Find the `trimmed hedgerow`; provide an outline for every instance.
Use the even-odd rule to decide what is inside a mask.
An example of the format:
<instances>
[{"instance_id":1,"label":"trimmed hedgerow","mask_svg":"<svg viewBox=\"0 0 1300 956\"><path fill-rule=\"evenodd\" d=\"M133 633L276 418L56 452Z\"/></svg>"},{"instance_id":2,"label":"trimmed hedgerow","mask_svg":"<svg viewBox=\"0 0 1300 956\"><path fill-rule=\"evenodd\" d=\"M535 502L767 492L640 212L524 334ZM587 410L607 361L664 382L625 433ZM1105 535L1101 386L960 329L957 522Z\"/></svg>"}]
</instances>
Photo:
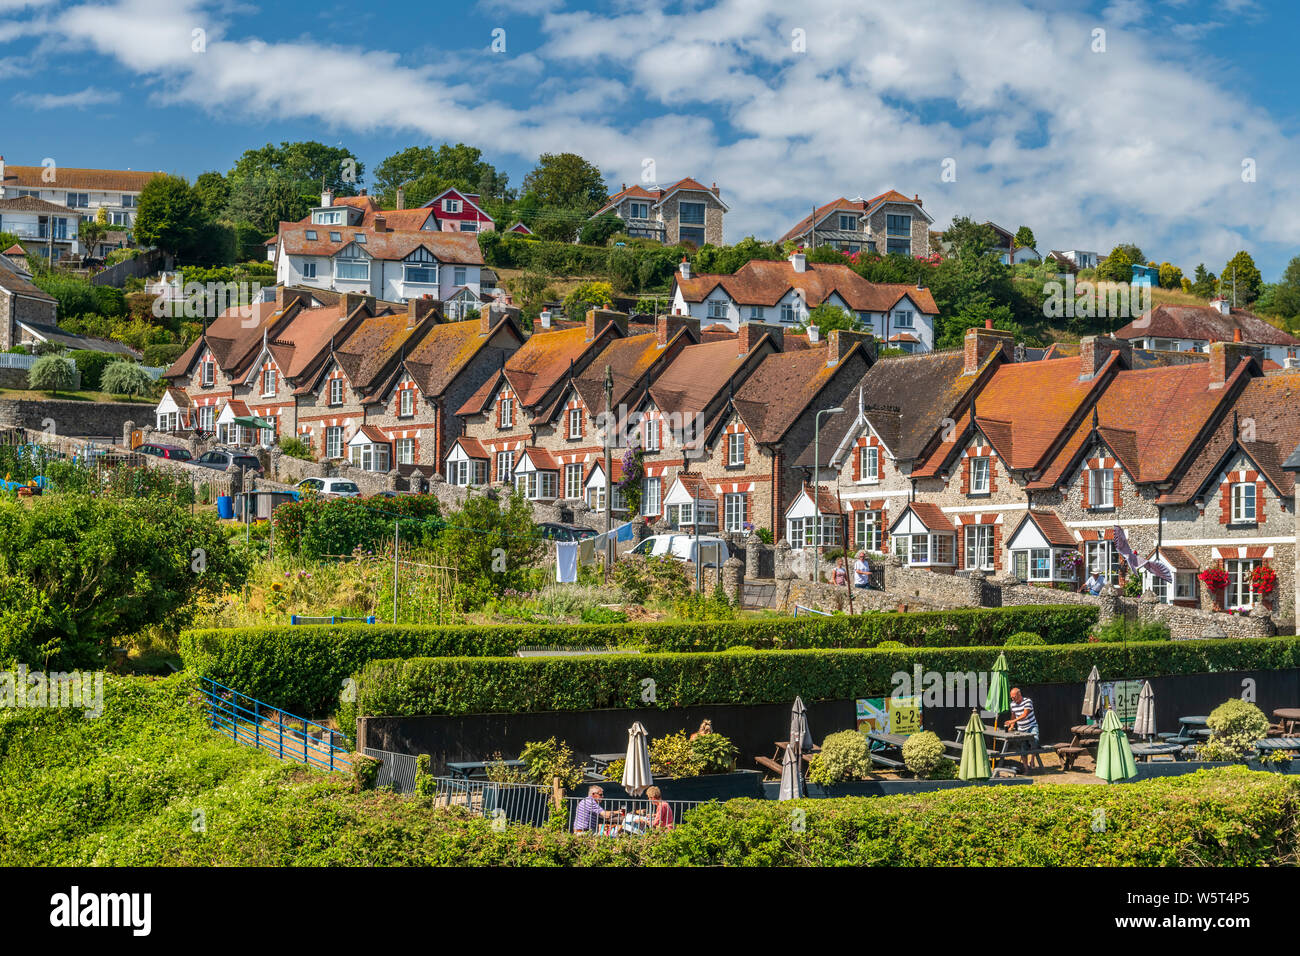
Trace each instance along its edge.
<instances>
[{"instance_id":1,"label":"trimmed hedgerow","mask_svg":"<svg viewBox=\"0 0 1300 956\"><path fill-rule=\"evenodd\" d=\"M316 625L194 630L181 635L181 653L187 668L286 710L311 715L331 710L343 682L372 660L387 658L509 656L522 647L626 647L647 651L696 652L721 651L740 646L762 649L872 647L886 640L914 647L998 646L1018 631L1035 631L1051 644L1082 642L1096 619L1096 608L1072 606L1031 606L914 613L876 613L850 616L775 618L730 621L498 626Z\"/></svg>"},{"instance_id":2,"label":"trimmed hedgerow","mask_svg":"<svg viewBox=\"0 0 1300 956\"><path fill-rule=\"evenodd\" d=\"M912 671L915 664L929 671L977 672L988 668L999 648L922 648L902 650L836 649L710 653L513 658L459 657L372 661L360 673L354 714L394 716L507 712L511 713L645 707L645 680L653 680L655 705L662 709L707 704L759 704L793 700L841 700L891 692L893 673ZM1124 646L1099 644L1016 648L1005 651L1011 679L1028 683L1082 682L1094 665L1106 673L1141 673L1151 677L1230 670L1278 669L1300 667L1300 637L1230 641L1148 642Z\"/></svg>"}]
</instances>

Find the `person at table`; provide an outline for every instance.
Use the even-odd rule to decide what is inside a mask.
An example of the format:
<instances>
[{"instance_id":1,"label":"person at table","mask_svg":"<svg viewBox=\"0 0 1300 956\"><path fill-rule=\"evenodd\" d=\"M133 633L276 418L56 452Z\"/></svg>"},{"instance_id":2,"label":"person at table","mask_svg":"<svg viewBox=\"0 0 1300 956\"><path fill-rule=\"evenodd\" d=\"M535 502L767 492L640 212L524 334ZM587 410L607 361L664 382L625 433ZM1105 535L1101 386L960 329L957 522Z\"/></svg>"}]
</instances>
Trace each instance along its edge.
<instances>
[{"instance_id":1,"label":"person at table","mask_svg":"<svg viewBox=\"0 0 1300 956\"><path fill-rule=\"evenodd\" d=\"M858 588L865 589L870 588L870 579L871 567L865 549L857 553L854 565L854 586Z\"/></svg>"},{"instance_id":2,"label":"person at table","mask_svg":"<svg viewBox=\"0 0 1300 956\"><path fill-rule=\"evenodd\" d=\"M1094 567L1090 575L1084 583L1082 590L1091 595L1096 596L1100 594L1105 584L1105 579L1100 573L1099 569Z\"/></svg>"},{"instance_id":3,"label":"person at table","mask_svg":"<svg viewBox=\"0 0 1300 956\"><path fill-rule=\"evenodd\" d=\"M836 559L832 575L832 583L834 586L841 587L845 586L847 582L847 573L845 563L845 558L842 556Z\"/></svg>"},{"instance_id":4,"label":"person at table","mask_svg":"<svg viewBox=\"0 0 1300 956\"><path fill-rule=\"evenodd\" d=\"M574 832L596 832L602 821L612 822L621 819L623 812L606 810L601 807L601 802L603 798L603 789L598 785L589 786L588 794L578 805L575 815Z\"/></svg>"},{"instance_id":5,"label":"person at table","mask_svg":"<svg viewBox=\"0 0 1300 956\"><path fill-rule=\"evenodd\" d=\"M673 811L669 804L662 799L661 789L657 786L652 786L646 789L646 796L649 801L651 809L650 826L656 829L672 829L674 825Z\"/></svg>"},{"instance_id":6,"label":"person at table","mask_svg":"<svg viewBox=\"0 0 1300 956\"><path fill-rule=\"evenodd\" d=\"M1019 733L1032 734L1032 739L1029 743L1029 749L1036 749L1039 744L1039 727L1037 722L1035 709L1032 700L1024 696L1019 688L1015 687L1010 690L1010 698L1012 718L1006 725L1006 730ZM1043 766L1041 757L1035 754L1033 757L1040 768ZM1029 756L1026 756L1026 770L1028 766Z\"/></svg>"}]
</instances>

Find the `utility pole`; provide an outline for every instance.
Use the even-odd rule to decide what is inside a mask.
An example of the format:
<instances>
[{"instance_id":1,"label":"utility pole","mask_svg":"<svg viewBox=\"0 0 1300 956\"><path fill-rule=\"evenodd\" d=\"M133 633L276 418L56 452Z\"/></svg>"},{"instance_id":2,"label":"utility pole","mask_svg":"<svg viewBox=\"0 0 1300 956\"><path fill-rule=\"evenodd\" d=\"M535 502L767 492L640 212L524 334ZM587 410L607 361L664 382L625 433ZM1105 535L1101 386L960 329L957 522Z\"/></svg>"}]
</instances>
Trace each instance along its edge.
<instances>
[{"instance_id":1,"label":"utility pole","mask_svg":"<svg viewBox=\"0 0 1300 956\"><path fill-rule=\"evenodd\" d=\"M398 613L399 605L398 594L399 558L398 560L399 537L399 519L395 518L394 525L394 557L393 580L394 595L393 596L393 622L395 626L398 622Z\"/></svg>"},{"instance_id":2,"label":"utility pole","mask_svg":"<svg viewBox=\"0 0 1300 956\"><path fill-rule=\"evenodd\" d=\"M820 462L819 445L821 416L837 414L844 412L843 407L818 410L815 416L814 457L814 482L813 493L814 515L814 569L813 584L819 583L819 561L821 542L820 485Z\"/></svg>"},{"instance_id":3,"label":"utility pole","mask_svg":"<svg viewBox=\"0 0 1300 956\"><path fill-rule=\"evenodd\" d=\"M616 548L612 533L612 449L614 438L614 425L612 407L613 389L612 370L610 365L605 366L606 422L604 448L605 453L604 460L606 543L605 579L608 584Z\"/></svg>"}]
</instances>

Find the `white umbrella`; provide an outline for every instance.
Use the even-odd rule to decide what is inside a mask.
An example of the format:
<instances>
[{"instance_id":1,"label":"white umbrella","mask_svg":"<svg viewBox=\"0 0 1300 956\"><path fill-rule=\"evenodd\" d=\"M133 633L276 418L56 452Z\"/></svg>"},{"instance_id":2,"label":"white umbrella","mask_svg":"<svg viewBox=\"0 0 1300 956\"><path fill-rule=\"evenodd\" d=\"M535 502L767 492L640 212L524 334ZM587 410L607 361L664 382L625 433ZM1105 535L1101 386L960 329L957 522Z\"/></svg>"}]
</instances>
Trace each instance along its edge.
<instances>
[{"instance_id":1,"label":"white umbrella","mask_svg":"<svg viewBox=\"0 0 1300 956\"><path fill-rule=\"evenodd\" d=\"M1099 715L1101 701L1100 697L1099 672L1094 664L1086 680L1083 702L1082 715L1095 718Z\"/></svg>"},{"instance_id":2,"label":"white umbrella","mask_svg":"<svg viewBox=\"0 0 1300 956\"><path fill-rule=\"evenodd\" d=\"M629 736L621 784L626 791L633 796L640 796L653 782L648 747L648 734L641 722L635 722L629 729Z\"/></svg>"},{"instance_id":3,"label":"white umbrella","mask_svg":"<svg viewBox=\"0 0 1300 956\"><path fill-rule=\"evenodd\" d=\"M1136 735L1147 738L1154 737L1156 729L1154 706L1154 693L1149 681L1145 681L1139 695L1133 730Z\"/></svg>"}]
</instances>

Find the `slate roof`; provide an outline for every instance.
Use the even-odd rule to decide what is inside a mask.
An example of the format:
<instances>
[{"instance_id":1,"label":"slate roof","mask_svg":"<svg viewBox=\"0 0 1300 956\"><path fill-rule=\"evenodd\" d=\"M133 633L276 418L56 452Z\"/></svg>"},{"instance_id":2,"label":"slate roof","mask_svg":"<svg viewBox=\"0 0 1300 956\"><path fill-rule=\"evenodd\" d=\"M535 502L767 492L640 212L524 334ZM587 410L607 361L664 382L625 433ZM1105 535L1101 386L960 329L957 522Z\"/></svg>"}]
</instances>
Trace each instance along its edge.
<instances>
[{"instance_id":1,"label":"slate roof","mask_svg":"<svg viewBox=\"0 0 1300 956\"><path fill-rule=\"evenodd\" d=\"M800 416L808 410L818 394L839 374L852 374L854 369L861 369L866 358L860 344L856 343L835 365L828 365L828 346L798 351L772 354L763 360L737 391L734 398L735 408L751 434L760 443L778 442Z\"/></svg>"},{"instance_id":2,"label":"slate roof","mask_svg":"<svg viewBox=\"0 0 1300 956\"><path fill-rule=\"evenodd\" d=\"M7 269L0 269L0 287L13 294L52 303L57 301L54 297L45 292L23 277Z\"/></svg>"},{"instance_id":3,"label":"slate roof","mask_svg":"<svg viewBox=\"0 0 1300 956\"><path fill-rule=\"evenodd\" d=\"M804 217L781 237L780 242L797 239L808 232L812 221L820 222L830 213L839 211L865 214L878 205L884 203L909 203L921 206L920 198L908 197L895 190L890 190L868 200L859 199L855 200L840 197L817 208L812 214Z\"/></svg>"},{"instance_id":4,"label":"slate roof","mask_svg":"<svg viewBox=\"0 0 1300 956\"><path fill-rule=\"evenodd\" d=\"M74 210L66 206L29 196L0 199L0 213L8 211L43 213L68 216L77 214Z\"/></svg>"},{"instance_id":5,"label":"slate roof","mask_svg":"<svg viewBox=\"0 0 1300 956\"><path fill-rule=\"evenodd\" d=\"M682 415L683 420L706 411L733 379L743 383L744 374L754 366L753 356L762 349L762 341L773 341L765 335L748 353L739 353L737 335L728 338L685 347L649 388L649 396L660 412Z\"/></svg>"}]
</instances>

